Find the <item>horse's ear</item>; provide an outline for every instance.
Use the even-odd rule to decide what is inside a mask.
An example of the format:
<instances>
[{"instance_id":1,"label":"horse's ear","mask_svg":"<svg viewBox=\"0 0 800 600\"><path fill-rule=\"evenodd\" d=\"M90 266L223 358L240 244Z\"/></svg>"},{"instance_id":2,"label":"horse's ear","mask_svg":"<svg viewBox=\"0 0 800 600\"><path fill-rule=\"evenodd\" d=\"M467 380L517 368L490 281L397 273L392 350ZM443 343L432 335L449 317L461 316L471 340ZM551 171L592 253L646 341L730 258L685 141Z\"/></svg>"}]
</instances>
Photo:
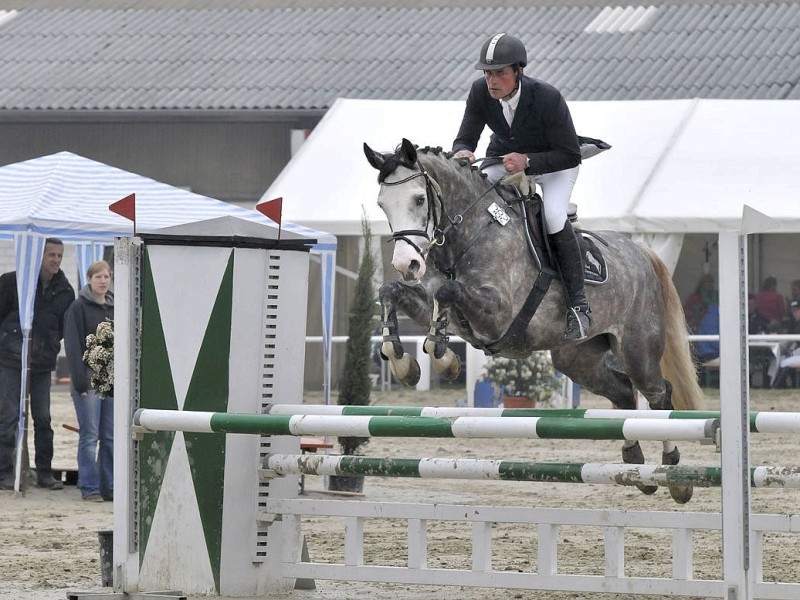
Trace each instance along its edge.
<instances>
[{"instance_id":1,"label":"horse's ear","mask_svg":"<svg viewBox=\"0 0 800 600\"><path fill-rule=\"evenodd\" d=\"M412 165L416 164L417 160L417 153L415 145L407 139L403 138L401 145L400 152L400 157L403 162L408 165Z\"/></svg>"},{"instance_id":2,"label":"horse's ear","mask_svg":"<svg viewBox=\"0 0 800 600\"><path fill-rule=\"evenodd\" d=\"M368 161L375 169L380 170L385 160L382 154L378 153L373 150L365 143L364 143L363 147L365 155Z\"/></svg>"}]
</instances>

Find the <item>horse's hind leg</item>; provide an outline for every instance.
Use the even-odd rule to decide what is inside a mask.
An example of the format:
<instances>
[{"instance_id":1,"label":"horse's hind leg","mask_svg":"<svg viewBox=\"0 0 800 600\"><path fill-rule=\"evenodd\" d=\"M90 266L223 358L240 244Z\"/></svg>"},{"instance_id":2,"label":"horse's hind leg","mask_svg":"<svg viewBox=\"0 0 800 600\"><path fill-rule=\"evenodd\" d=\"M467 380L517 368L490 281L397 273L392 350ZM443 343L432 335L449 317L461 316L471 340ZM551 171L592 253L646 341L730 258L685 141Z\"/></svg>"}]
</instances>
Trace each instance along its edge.
<instances>
[{"instance_id":1,"label":"horse's hind leg","mask_svg":"<svg viewBox=\"0 0 800 600\"><path fill-rule=\"evenodd\" d=\"M551 351L554 367L594 393L608 398L617 409L636 409L636 391L630 378L618 368L610 362L610 339L601 335L578 347L568 346ZM644 464L645 458L639 442L635 440L626 440L622 446L622 461L627 464ZM638 484L635 486L645 494L650 495L657 491L658 486Z\"/></svg>"},{"instance_id":2,"label":"horse's hind leg","mask_svg":"<svg viewBox=\"0 0 800 600\"><path fill-rule=\"evenodd\" d=\"M423 346L424 350L430 357L435 370L441 376L449 381L456 380L461 370L461 360L448 345L449 338L446 333L448 322L447 311L440 311L439 303L434 299L434 308L429 331Z\"/></svg>"},{"instance_id":3,"label":"horse's hind leg","mask_svg":"<svg viewBox=\"0 0 800 600\"><path fill-rule=\"evenodd\" d=\"M418 362L404 350L399 336L397 316L397 307L402 301L406 310L413 317L409 310L415 309L423 310L424 300L424 291L413 289L412 293L408 287L396 282L382 284L379 293L382 309L382 330L383 340L380 352L382 358L389 361L392 373L402 383L407 386L413 386L417 384L420 378L420 368ZM409 298L413 294L416 298Z\"/></svg>"},{"instance_id":4,"label":"horse's hind leg","mask_svg":"<svg viewBox=\"0 0 800 600\"><path fill-rule=\"evenodd\" d=\"M674 501L680 504L685 504L693 497L693 485L680 486L676 485L669 485L668 487L670 494ZM677 446L671 441L663 441L662 465L678 465L680 460L680 453Z\"/></svg>"},{"instance_id":5,"label":"horse's hind leg","mask_svg":"<svg viewBox=\"0 0 800 600\"><path fill-rule=\"evenodd\" d=\"M664 346L655 347L639 344L633 347L640 350L626 353L626 372L630 373L633 380L647 400L652 409L668 410L673 408L672 399L672 385L663 378L660 366L660 356ZM689 501L693 495L693 485L668 485L670 496L678 503L683 504ZM663 442L662 459L662 465L677 465L680 460L680 453L674 442L666 440ZM652 351L647 355L643 355L640 349L647 346Z\"/></svg>"}]
</instances>

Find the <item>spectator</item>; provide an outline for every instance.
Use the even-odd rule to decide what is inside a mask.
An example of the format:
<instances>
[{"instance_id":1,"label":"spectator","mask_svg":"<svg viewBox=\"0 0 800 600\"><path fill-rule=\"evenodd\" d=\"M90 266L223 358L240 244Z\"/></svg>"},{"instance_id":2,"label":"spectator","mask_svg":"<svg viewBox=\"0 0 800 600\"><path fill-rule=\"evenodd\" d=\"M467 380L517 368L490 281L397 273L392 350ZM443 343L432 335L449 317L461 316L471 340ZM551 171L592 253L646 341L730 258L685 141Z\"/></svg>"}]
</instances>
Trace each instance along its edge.
<instances>
[{"instance_id":1,"label":"spectator","mask_svg":"<svg viewBox=\"0 0 800 600\"><path fill-rule=\"evenodd\" d=\"M713 275L709 274L703 274L693 292L688 295L684 304L684 311L687 324L693 333L698 333L698 329L707 309L710 305L718 303L718 296Z\"/></svg>"},{"instance_id":2,"label":"spectator","mask_svg":"<svg viewBox=\"0 0 800 600\"><path fill-rule=\"evenodd\" d=\"M787 386L787 377L791 369L796 369L800 368L800 342L796 341L791 341L782 346L781 355L781 359L778 371L773 382L773 387L781 388ZM791 301L790 308L793 320L794 329L787 332L800 335L800 300Z\"/></svg>"},{"instance_id":3,"label":"spectator","mask_svg":"<svg viewBox=\"0 0 800 600\"><path fill-rule=\"evenodd\" d=\"M764 281L756 297L756 308L759 313L770 322L770 330L779 330L782 322L786 315L786 307L783 295L777 292L777 279L773 276L769 276Z\"/></svg>"},{"instance_id":4,"label":"spectator","mask_svg":"<svg viewBox=\"0 0 800 600\"><path fill-rule=\"evenodd\" d=\"M748 293L748 333L753 335L766 334L769 332L769 321L756 310L756 294L752 293Z\"/></svg>"},{"instance_id":5,"label":"spectator","mask_svg":"<svg viewBox=\"0 0 800 600\"><path fill-rule=\"evenodd\" d=\"M789 302L796 301L800 301L800 279L796 279L791 282L790 287L790 295Z\"/></svg>"},{"instance_id":6,"label":"spectator","mask_svg":"<svg viewBox=\"0 0 800 600\"><path fill-rule=\"evenodd\" d=\"M38 486L53 490L62 489L63 483L52 476L53 432L51 425L50 406L51 373L55 368L63 334L65 312L75 297L74 291L60 267L63 256L63 243L55 238L47 238L36 290L29 353L29 386L30 408L34 426L35 462ZM21 361L22 337L17 290L17 272L10 272L0 276L0 490L14 490L14 457L18 429L22 366Z\"/></svg>"},{"instance_id":7,"label":"spectator","mask_svg":"<svg viewBox=\"0 0 800 600\"><path fill-rule=\"evenodd\" d=\"M698 327L697 335L719 335L719 307L717 303L713 303L707 307L705 314ZM698 344L698 358L702 364L719 357L719 341L703 341Z\"/></svg>"},{"instance_id":8,"label":"spectator","mask_svg":"<svg viewBox=\"0 0 800 600\"><path fill-rule=\"evenodd\" d=\"M800 279L794 279L790 285L790 295L786 303L788 307L793 302L800 302ZM791 310L784 320L782 330L789 333L800 333L800 331L797 327L797 319L795 319Z\"/></svg>"},{"instance_id":9,"label":"spectator","mask_svg":"<svg viewBox=\"0 0 800 600\"><path fill-rule=\"evenodd\" d=\"M769 387L767 383L769 376L770 369L774 369L775 357L769 347L749 347L750 381L751 387L755 387L756 376L757 374L762 387ZM748 293L748 333L754 335L769 333L769 323L756 309L756 295L753 293Z\"/></svg>"},{"instance_id":10,"label":"spectator","mask_svg":"<svg viewBox=\"0 0 800 600\"><path fill-rule=\"evenodd\" d=\"M101 397L91 386L91 372L84 359L87 336L96 332L99 324L114 317L113 294L110 290L111 278L111 268L107 262L101 260L90 264L87 273L87 283L80 291L78 297L70 306L65 316L65 347L72 383L71 393L79 426L78 460L79 486L83 500L97 502L113 500L113 396Z\"/></svg>"},{"instance_id":11,"label":"spectator","mask_svg":"<svg viewBox=\"0 0 800 600\"><path fill-rule=\"evenodd\" d=\"M784 332L791 334L800 334L800 312L797 310L800 305L800 298L791 301L789 305L790 309L789 315L785 322Z\"/></svg>"}]
</instances>

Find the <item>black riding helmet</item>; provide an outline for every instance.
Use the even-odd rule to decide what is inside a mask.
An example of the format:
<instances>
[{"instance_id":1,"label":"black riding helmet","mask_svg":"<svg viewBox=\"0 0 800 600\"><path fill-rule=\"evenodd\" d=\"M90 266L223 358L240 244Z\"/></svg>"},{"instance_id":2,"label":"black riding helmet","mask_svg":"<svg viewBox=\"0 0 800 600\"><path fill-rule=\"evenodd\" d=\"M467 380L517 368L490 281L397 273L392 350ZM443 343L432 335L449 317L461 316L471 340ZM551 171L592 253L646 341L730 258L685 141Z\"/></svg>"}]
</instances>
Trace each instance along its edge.
<instances>
[{"instance_id":1,"label":"black riding helmet","mask_svg":"<svg viewBox=\"0 0 800 600\"><path fill-rule=\"evenodd\" d=\"M505 33L498 33L486 41L481 47L479 59L474 68L478 70L498 70L508 66L512 66L525 67L527 63L527 52L523 43L517 38Z\"/></svg>"}]
</instances>

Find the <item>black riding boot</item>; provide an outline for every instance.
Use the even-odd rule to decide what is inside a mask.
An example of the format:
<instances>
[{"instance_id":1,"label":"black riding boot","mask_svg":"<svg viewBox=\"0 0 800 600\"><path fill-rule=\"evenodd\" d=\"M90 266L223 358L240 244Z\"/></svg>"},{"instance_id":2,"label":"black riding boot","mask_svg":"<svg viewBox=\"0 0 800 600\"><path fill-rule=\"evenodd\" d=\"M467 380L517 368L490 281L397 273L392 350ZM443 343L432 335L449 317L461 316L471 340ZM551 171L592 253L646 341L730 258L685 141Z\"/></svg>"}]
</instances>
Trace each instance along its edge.
<instances>
[{"instance_id":1,"label":"black riding boot","mask_svg":"<svg viewBox=\"0 0 800 600\"><path fill-rule=\"evenodd\" d=\"M581 251L575 234L570 222L566 221L564 228L555 234L549 236L555 256L558 262L568 302L566 318L565 339L572 341L578 341L586 338L591 319L591 313L584 289L584 269Z\"/></svg>"},{"instance_id":2,"label":"black riding boot","mask_svg":"<svg viewBox=\"0 0 800 600\"><path fill-rule=\"evenodd\" d=\"M772 388L777 389L782 389L787 387L786 382L787 377L789 373L789 368L783 367L779 368L772 384Z\"/></svg>"}]
</instances>

